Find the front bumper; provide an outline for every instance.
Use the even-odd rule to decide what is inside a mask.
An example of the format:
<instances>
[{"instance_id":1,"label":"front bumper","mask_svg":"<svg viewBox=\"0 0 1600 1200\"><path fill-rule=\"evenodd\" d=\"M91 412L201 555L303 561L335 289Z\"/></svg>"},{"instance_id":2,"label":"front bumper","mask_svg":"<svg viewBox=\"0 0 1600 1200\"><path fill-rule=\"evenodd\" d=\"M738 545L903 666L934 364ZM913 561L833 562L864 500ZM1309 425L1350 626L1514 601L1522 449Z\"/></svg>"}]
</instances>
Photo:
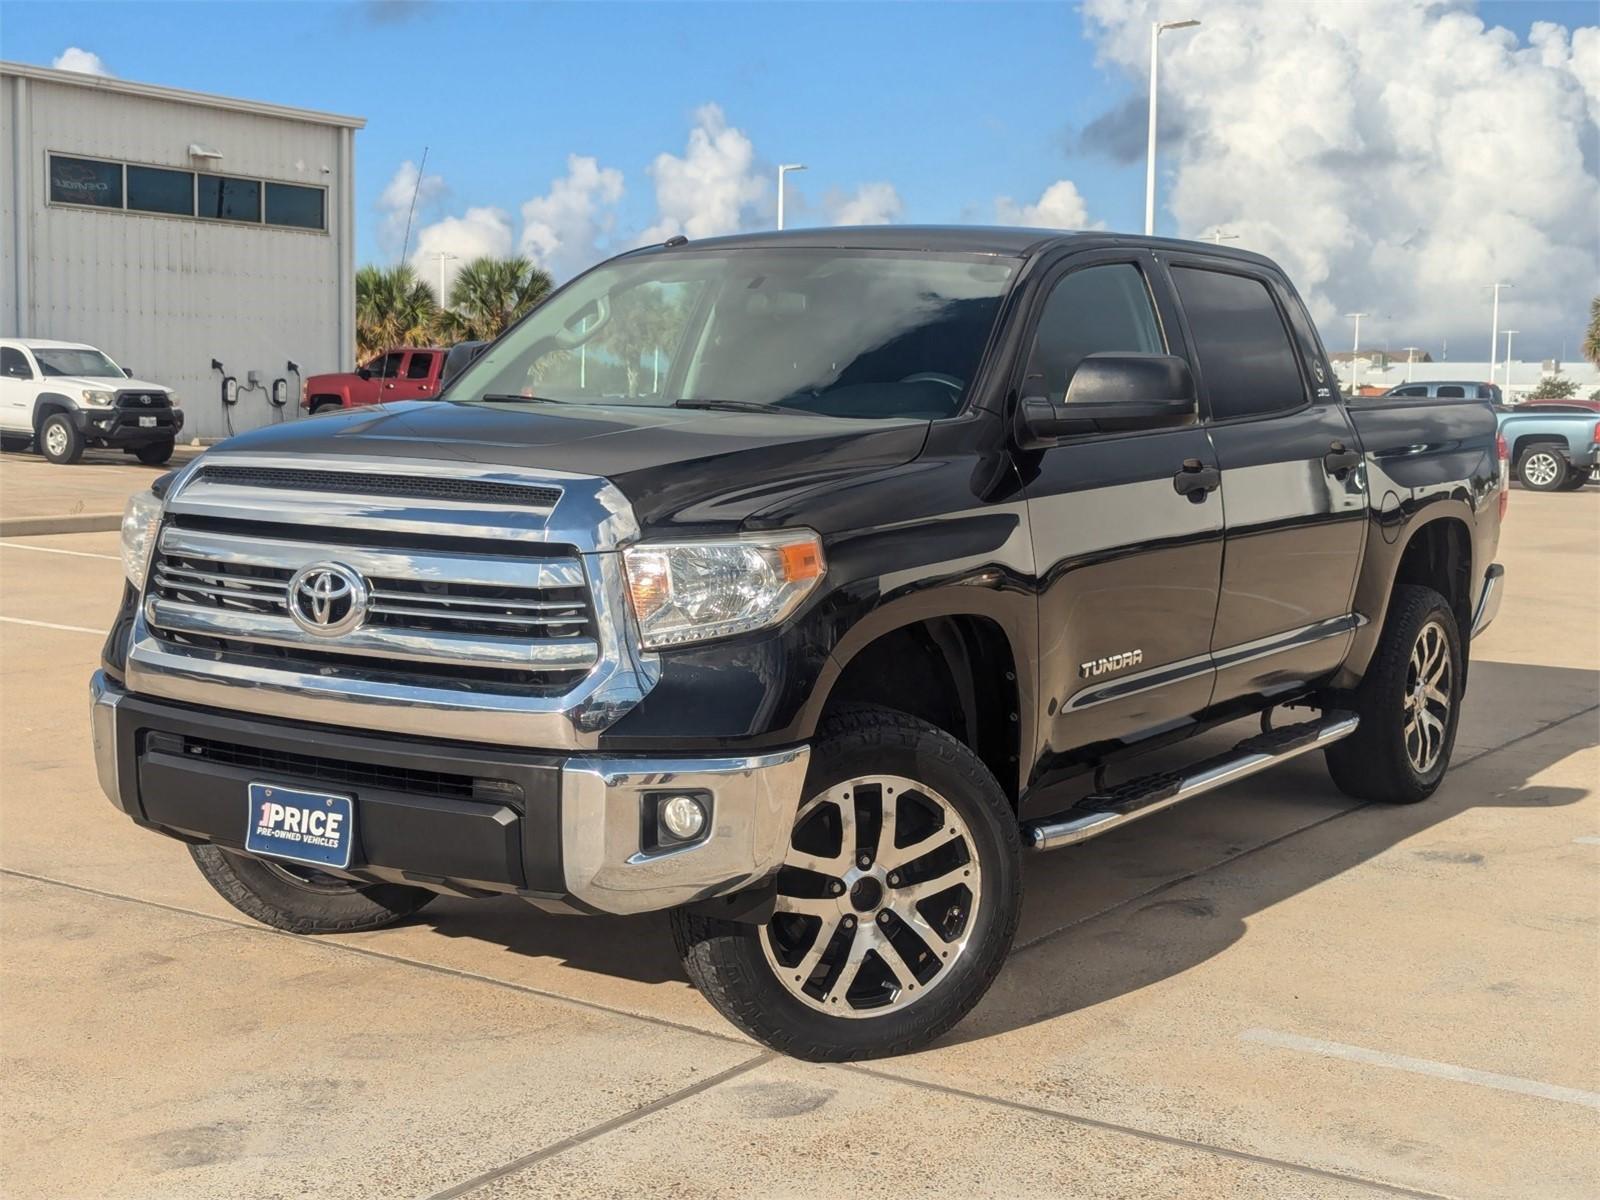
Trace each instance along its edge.
<instances>
[{"instance_id":1,"label":"front bumper","mask_svg":"<svg viewBox=\"0 0 1600 1200\"><path fill-rule=\"evenodd\" d=\"M175 440L183 428L184 417L182 408L147 409L110 407L74 410L73 420L81 434L113 447L134 447L156 442ZM154 426L140 426L139 418L154 419Z\"/></svg>"},{"instance_id":2,"label":"front bumper","mask_svg":"<svg viewBox=\"0 0 1600 1200\"><path fill-rule=\"evenodd\" d=\"M355 733L285 721L244 717L132 695L102 671L91 679L91 723L97 772L106 796L136 823L188 842L243 851L249 782L260 780L354 796L357 839L347 876L409 884L458 895L516 894L551 907L614 913L652 911L737 892L774 875L785 854L810 755L805 745L759 755L669 758L579 757ZM706 832L694 842L661 848L648 817L658 797L691 792L711 809Z\"/></svg>"}]
</instances>

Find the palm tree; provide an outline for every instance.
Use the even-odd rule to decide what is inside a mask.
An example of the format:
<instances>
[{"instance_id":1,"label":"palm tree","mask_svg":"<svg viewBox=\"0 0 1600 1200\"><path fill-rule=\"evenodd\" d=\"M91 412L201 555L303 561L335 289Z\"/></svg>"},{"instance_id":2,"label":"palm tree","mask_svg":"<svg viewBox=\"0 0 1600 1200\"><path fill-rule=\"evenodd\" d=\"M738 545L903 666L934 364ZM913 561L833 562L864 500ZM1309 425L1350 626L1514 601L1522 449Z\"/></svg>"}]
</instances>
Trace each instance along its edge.
<instances>
[{"instance_id":1,"label":"palm tree","mask_svg":"<svg viewBox=\"0 0 1600 1200\"><path fill-rule=\"evenodd\" d=\"M438 312L438 303L433 291L406 265L384 268L368 265L358 271L356 277L356 325L358 358L362 361L390 347L428 344Z\"/></svg>"},{"instance_id":2,"label":"palm tree","mask_svg":"<svg viewBox=\"0 0 1600 1200\"><path fill-rule=\"evenodd\" d=\"M450 331L472 339L492 340L542 300L552 290L553 282L549 275L522 257L498 258L484 256L471 261L458 273L450 288L449 303L450 317L444 320Z\"/></svg>"},{"instance_id":3,"label":"palm tree","mask_svg":"<svg viewBox=\"0 0 1600 1200\"><path fill-rule=\"evenodd\" d=\"M1583 355L1600 368L1600 294L1591 300L1590 319L1583 343Z\"/></svg>"}]
</instances>

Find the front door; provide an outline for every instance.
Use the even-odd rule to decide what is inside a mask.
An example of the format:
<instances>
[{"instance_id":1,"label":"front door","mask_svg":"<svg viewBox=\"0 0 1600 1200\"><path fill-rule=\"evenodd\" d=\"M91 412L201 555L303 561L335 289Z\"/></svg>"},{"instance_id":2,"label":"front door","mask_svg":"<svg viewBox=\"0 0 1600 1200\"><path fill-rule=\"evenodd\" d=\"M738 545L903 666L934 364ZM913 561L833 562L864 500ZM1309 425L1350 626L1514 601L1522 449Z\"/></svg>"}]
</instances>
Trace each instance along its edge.
<instances>
[{"instance_id":1,"label":"front door","mask_svg":"<svg viewBox=\"0 0 1600 1200\"><path fill-rule=\"evenodd\" d=\"M1045 450L1021 453L1039 585L1040 756L1048 761L1088 747L1132 741L1177 726L1206 706L1213 688L1209 649L1222 563L1222 497L1215 492L1179 490L1174 481L1187 470L1216 466L1204 428L1198 421L1185 427L1129 433L1095 433L1064 438ZM1025 374L1041 381L1058 401L1082 357L1097 352L1184 353L1174 306L1147 253L1108 251L1071 257L1042 291Z\"/></svg>"},{"instance_id":2,"label":"front door","mask_svg":"<svg viewBox=\"0 0 1600 1200\"><path fill-rule=\"evenodd\" d=\"M1221 471L1226 530L1223 574L1212 647L1217 673L1214 703L1291 691L1336 668L1343 659L1357 623L1351 606L1366 525L1365 477L1358 439L1330 384L1328 369L1295 297L1273 272L1240 262L1177 257L1168 264L1192 344L1194 361L1209 414L1209 432Z\"/></svg>"},{"instance_id":3,"label":"front door","mask_svg":"<svg viewBox=\"0 0 1600 1200\"><path fill-rule=\"evenodd\" d=\"M404 363L405 351L391 351L375 358L364 367L365 378L359 377L350 384L351 405L369 405L393 398L393 387Z\"/></svg>"}]
</instances>

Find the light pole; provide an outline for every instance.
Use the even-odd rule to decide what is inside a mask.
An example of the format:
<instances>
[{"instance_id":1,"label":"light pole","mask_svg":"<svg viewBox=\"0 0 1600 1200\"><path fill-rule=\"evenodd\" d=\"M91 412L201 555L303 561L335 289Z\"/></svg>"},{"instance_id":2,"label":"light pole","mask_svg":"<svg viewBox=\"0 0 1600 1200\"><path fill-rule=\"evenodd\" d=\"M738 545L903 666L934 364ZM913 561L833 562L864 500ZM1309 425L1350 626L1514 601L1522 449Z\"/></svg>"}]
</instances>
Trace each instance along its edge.
<instances>
[{"instance_id":1,"label":"light pole","mask_svg":"<svg viewBox=\"0 0 1600 1200\"><path fill-rule=\"evenodd\" d=\"M1208 240L1211 240L1214 244L1219 245L1224 241L1238 240L1240 235L1225 233L1219 229L1206 236Z\"/></svg>"},{"instance_id":2,"label":"light pole","mask_svg":"<svg viewBox=\"0 0 1600 1200\"><path fill-rule=\"evenodd\" d=\"M1416 351L1422 348L1411 346L1405 348L1408 354L1407 367L1407 383L1412 382Z\"/></svg>"},{"instance_id":3,"label":"light pole","mask_svg":"<svg viewBox=\"0 0 1600 1200\"><path fill-rule=\"evenodd\" d=\"M1491 284L1482 286L1492 289L1493 295L1490 371L1490 383L1494 378L1498 345L1498 320L1500 301L1500 292L1502 288L1514 287L1515 285L1503 282L1496 282Z\"/></svg>"},{"instance_id":4,"label":"light pole","mask_svg":"<svg viewBox=\"0 0 1600 1200\"><path fill-rule=\"evenodd\" d=\"M1514 335L1520 331L1514 330L1505 330L1506 342L1505 369L1505 399L1509 404L1511 395L1512 369L1512 347ZM1493 373L1491 372L1491 384L1493 381Z\"/></svg>"},{"instance_id":5,"label":"light pole","mask_svg":"<svg viewBox=\"0 0 1600 1200\"><path fill-rule=\"evenodd\" d=\"M1146 199L1144 232L1149 237L1154 231L1158 90L1158 48L1159 36L1164 31L1198 26L1201 22L1195 18L1180 21L1152 22L1151 29L1150 64L1148 110Z\"/></svg>"},{"instance_id":6,"label":"light pole","mask_svg":"<svg viewBox=\"0 0 1600 1200\"><path fill-rule=\"evenodd\" d=\"M438 261L439 278L438 297L438 302L441 307L445 306L447 302L445 291L445 265L447 261L458 261L459 256L443 251L439 251L432 254Z\"/></svg>"},{"instance_id":7,"label":"light pole","mask_svg":"<svg viewBox=\"0 0 1600 1200\"><path fill-rule=\"evenodd\" d=\"M1354 320L1354 334L1351 365L1351 391L1352 395L1358 394L1359 366L1360 326L1362 318L1370 314L1363 312L1345 314Z\"/></svg>"},{"instance_id":8,"label":"light pole","mask_svg":"<svg viewBox=\"0 0 1600 1200\"><path fill-rule=\"evenodd\" d=\"M792 171L803 171L807 169L806 164L781 164L778 168L777 229L782 231L785 226L785 174Z\"/></svg>"}]
</instances>

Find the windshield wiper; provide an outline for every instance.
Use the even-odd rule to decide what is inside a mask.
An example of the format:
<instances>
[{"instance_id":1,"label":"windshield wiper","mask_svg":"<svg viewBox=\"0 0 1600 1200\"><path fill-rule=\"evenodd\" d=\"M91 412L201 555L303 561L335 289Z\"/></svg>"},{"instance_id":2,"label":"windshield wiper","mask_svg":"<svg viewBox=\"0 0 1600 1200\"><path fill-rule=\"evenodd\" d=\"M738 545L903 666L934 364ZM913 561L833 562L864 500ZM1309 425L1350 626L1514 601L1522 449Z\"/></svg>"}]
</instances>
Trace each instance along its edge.
<instances>
[{"instance_id":1,"label":"windshield wiper","mask_svg":"<svg viewBox=\"0 0 1600 1200\"><path fill-rule=\"evenodd\" d=\"M564 402L545 397L516 394L485 394L476 398L477 402L498 403L535 403L558 404Z\"/></svg>"},{"instance_id":2,"label":"windshield wiper","mask_svg":"<svg viewBox=\"0 0 1600 1200\"><path fill-rule=\"evenodd\" d=\"M673 408L724 411L772 413L782 411L796 411L781 405L721 399L681 399L673 403Z\"/></svg>"}]
</instances>

